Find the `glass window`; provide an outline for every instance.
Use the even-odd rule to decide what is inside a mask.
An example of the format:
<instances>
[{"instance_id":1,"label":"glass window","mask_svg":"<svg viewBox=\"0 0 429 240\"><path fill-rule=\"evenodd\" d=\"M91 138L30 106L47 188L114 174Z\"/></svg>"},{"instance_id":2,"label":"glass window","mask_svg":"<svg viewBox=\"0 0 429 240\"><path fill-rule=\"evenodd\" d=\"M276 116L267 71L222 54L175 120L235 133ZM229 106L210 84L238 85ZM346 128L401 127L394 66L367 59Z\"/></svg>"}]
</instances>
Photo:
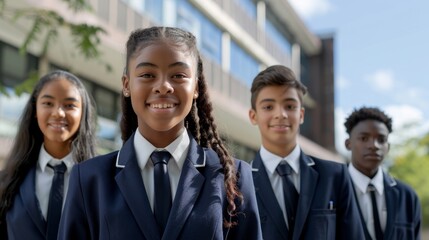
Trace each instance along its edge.
<instances>
[{"instance_id":1,"label":"glass window","mask_svg":"<svg viewBox=\"0 0 429 240\"><path fill-rule=\"evenodd\" d=\"M278 30L273 22L268 19L267 19L266 23L265 28L266 31L268 36L273 39L278 46L289 55L291 54L291 45L290 43L285 36Z\"/></svg>"},{"instance_id":2,"label":"glass window","mask_svg":"<svg viewBox=\"0 0 429 240\"><path fill-rule=\"evenodd\" d=\"M179 5L176 16L176 26L180 28L184 29L194 34L197 39L197 41L200 37L200 23L195 15L196 11L195 10L187 1L183 0L182 0L177 4Z\"/></svg>"},{"instance_id":3,"label":"glass window","mask_svg":"<svg viewBox=\"0 0 429 240\"><path fill-rule=\"evenodd\" d=\"M222 31L214 24L202 14L195 8L185 0L180 0L179 7L177 12L177 16L176 23L178 27L185 29L191 32L196 36L200 51L204 56L209 58L215 62L219 64L221 63L221 55L222 51L221 47L222 41Z\"/></svg>"},{"instance_id":4,"label":"glass window","mask_svg":"<svg viewBox=\"0 0 429 240\"><path fill-rule=\"evenodd\" d=\"M117 95L116 93L100 87L97 87L94 91L94 99L97 104L97 113L101 116L111 119L116 119L117 114L116 103L117 99L115 95Z\"/></svg>"},{"instance_id":5,"label":"glass window","mask_svg":"<svg viewBox=\"0 0 429 240\"><path fill-rule=\"evenodd\" d=\"M145 0L122 0L122 2L123 2L129 6L137 12L141 14L145 14L144 10Z\"/></svg>"},{"instance_id":6,"label":"glass window","mask_svg":"<svg viewBox=\"0 0 429 240\"><path fill-rule=\"evenodd\" d=\"M164 15L163 12L164 0L148 0L150 1L145 1L145 14L149 15L152 20L158 24L162 24L163 16Z\"/></svg>"},{"instance_id":7,"label":"glass window","mask_svg":"<svg viewBox=\"0 0 429 240\"><path fill-rule=\"evenodd\" d=\"M34 56L28 54L22 55L17 48L2 42L0 42L0 83L9 96L0 94L0 136L13 137L16 133L20 117L29 97L29 93L25 93L19 96L15 95L14 87L24 82L30 73L38 69L38 59Z\"/></svg>"},{"instance_id":8,"label":"glass window","mask_svg":"<svg viewBox=\"0 0 429 240\"><path fill-rule=\"evenodd\" d=\"M98 121L97 122L99 127L97 132L97 136L102 138L108 140L114 141L118 133L118 125L116 121L102 117L98 117L97 119Z\"/></svg>"},{"instance_id":9,"label":"glass window","mask_svg":"<svg viewBox=\"0 0 429 240\"><path fill-rule=\"evenodd\" d=\"M94 91L95 86L96 85L91 82L87 80L83 79L80 76L79 78L82 82L86 89L89 95L92 96Z\"/></svg>"},{"instance_id":10,"label":"glass window","mask_svg":"<svg viewBox=\"0 0 429 240\"><path fill-rule=\"evenodd\" d=\"M38 67L38 59L34 56L27 54L24 55L20 54L18 49L4 43L0 42L0 83L7 87L13 87L24 82L33 71L37 71Z\"/></svg>"},{"instance_id":11,"label":"glass window","mask_svg":"<svg viewBox=\"0 0 429 240\"><path fill-rule=\"evenodd\" d=\"M0 136L6 136L11 137L15 136L19 123L19 119L26 104L30 95L27 93L25 93L20 96L16 96L12 88L7 88L7 91L10 96L0 95Z\"/></svg>"},{"instance_id":12,"label":"glass window","mask_svg":"<svg viewBox=\"0 0 429 240\"><path fill-rule=\"evenodd\" d=\"M7 88L7 91L9 95L10 96L0 95L0 118L8 119L9 120L13 121L18 120L21 115L21 112L24 108L30 95L31 94L25 93L18 97L14 92L15 91L11 88Z\"/></svg>"},{"instance_id":13,"label":"glass window","mask_svg":"<svg viewBox=\"0 0 429 240\"><path fill-rule=\"evenodd\" d=\"M301 51L301 55L300 74L301 74L300 79L302 83L308 87L310 83L309 68L309 59L307 55Z\"/></svg>"},{"instance_id":14,"label":"glass window","mask_svg":"<svg viewBox=\"0 0 429 240\"><path fill-rule=\"evenodd\" d=\"M213 60L220 65L221 61L221 55L222 51L221 49L222 37L222 33L219 28L218 28L213 24L206 19L204 20L206 20L203 25L202 30L202 34L200 38L201 44L201 53Z\"/></svg>"},{"instance_id":15,"label":"glass window","mask_svg":"<svg viewBox=\"0 0 429 240\"><path fill-rule=\"evenodd\" d=\"M240 80L244 82L248 86L250 87L254 77L256 76L259 70L259 63L251 56L240 47L235 41L231 41L231 53L230 64L231 62L230 69L231 75Z\"/></svg>"}]
</instances>

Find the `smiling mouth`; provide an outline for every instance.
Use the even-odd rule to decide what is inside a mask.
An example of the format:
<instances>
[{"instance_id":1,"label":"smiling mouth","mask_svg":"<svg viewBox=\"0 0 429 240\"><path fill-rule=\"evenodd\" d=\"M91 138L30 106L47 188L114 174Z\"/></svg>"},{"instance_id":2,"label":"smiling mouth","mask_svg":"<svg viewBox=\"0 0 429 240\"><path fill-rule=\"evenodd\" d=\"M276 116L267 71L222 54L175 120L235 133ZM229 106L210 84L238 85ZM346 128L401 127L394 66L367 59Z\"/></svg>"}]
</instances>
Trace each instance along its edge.
<instances>
[{"instance_id":1,"label":"smiling mouth","mask_svg":"<svg viewBox=\"0 0 429 240\"><path fill-rule=\"evenodd\" d=\"M69 125L66 123L49 123L49 126L53 127L51 128L60 129L65 128Z\"/></svg>"},{"instance_id":2,"label":"smiling mouth","mask_svg":"<svg viewBox=\"0 0 429 240\"><path fill-rule=\"evenodd\" d=\"M289 128L292 126L288 125L272 125L269 127L276 128Z\"/></svg>"},{"instance_id":3,"label":"smiling mouth","mask_svg":"<svg viewBox=\"0 0 429 240\"><path fill-rule=\"evenodd\" d=\"M291 126L289 125L271 125L270 128L275 131L281 131L281 132L285 131L289 131L291 128Z\"/></svg>"},{"instance_id":4,"label":"smiling mouth","mask_svg":"<svg viewBox=\"0 0 429 240\"><path fill-rule=\"evenodd\" d=\"M156 109L167 109L172 108L176 106L176 104L168 103L163 103L161 104L149 104L150 107Z\"/></svg>"}]
</instances>

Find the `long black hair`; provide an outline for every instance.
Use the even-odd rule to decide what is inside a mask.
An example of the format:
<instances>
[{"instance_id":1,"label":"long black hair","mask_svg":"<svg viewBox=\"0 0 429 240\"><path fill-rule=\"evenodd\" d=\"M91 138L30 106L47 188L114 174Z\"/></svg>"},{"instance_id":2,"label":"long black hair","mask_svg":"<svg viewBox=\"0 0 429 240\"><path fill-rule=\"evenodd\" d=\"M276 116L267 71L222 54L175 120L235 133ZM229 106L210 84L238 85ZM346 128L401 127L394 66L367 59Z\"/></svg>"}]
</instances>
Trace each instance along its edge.
<instances>
[{"instance_id":1,"label":"long black hair","mask_svg":"<svg viewBox=\"0 0 429 240\"><path fill-rule=\"evenodd\" d=\"M13 146L7 158L5 168L0 173L0 221L4 220L6 214L20 185L30 168L34 167L37 162L40 149L44 139L43 133L41 131L35 118L36 114L36 102L39 95L43 88L51 82L61 79L65 79L72 83L78 90L82 99L82 114L79 128L72 142L72 152L73 160L78 163L94 156L95 152L95 118L94 105L83 84L75 75L65 71L58 70L50 73L44 76L39 80L26 104L21 117L17 133L15 137Z\"/></svg>"}]
</instances>

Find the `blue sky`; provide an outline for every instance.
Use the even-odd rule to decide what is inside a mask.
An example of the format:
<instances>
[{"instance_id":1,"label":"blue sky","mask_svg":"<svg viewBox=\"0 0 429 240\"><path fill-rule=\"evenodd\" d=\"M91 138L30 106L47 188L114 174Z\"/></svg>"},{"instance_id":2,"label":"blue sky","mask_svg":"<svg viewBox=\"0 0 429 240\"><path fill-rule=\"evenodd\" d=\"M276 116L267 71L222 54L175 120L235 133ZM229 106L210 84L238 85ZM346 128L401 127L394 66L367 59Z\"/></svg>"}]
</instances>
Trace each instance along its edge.
<instances>
[{"instance_id":1,"label":"blue sky","mask_svg":"<svg viewBox=\"0 0 429 240\"><path fill-rule=\"evenodd\" d=\"M337 147L340 152L344 152L343 143L346 136L342 126L344 119L354 108L362 106L378 106L393 118L394 132L390 140L397 144L404 138L429 131L429 81L428 77L429 69L429 15L427 11L429 7L429 1L375 0L346 1L342 0L289 0L310 30L318 34L333 33L335 38L335 95L337 135ZM415 128L404 131L403 125L410 122L419 123Z\"/></svg>"}]
</instances>

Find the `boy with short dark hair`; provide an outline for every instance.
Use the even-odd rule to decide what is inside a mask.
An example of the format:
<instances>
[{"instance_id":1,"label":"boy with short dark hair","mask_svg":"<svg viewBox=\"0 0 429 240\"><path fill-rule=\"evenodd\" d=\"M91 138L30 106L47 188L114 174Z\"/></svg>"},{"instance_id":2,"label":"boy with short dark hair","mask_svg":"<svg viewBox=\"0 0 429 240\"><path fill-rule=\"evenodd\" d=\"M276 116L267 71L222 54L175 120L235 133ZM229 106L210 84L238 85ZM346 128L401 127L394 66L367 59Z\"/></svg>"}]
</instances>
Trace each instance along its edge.
<instances>
[{"instance_id":1,"label":"boy with short dark hair","mask_svg":"<svg viewBox=\"0 0 429 240\"><path fill-rule=\"evenodd\" d=\"M293 72L285 66L277 65L268 68L258 74L253 81L251 89L251 103L252 107L249 112L250 121L259 128L263 144L252 163L254 170L253 175L261 221L263 236L264 240L297 239L321 240L346 239L355 239L360 240L364 238L363 229L358 210L354 197L352 185L346 169L346 165L309 156L302 152L297 140L300 126L303 122L305 110L302 104L302 99L307 90L303 84L297 80Z\"/></svg>"},{"instance_id":2,"label":"boy with short dark hair","mask_svg":"<svg viewBox=\"0 0 429 240\"><path fill-rule=\"evenodd\" d=\"M412 240L415 239L420 239L421 223L421 207L417 196L414 190L407 185L391 177L387 172L383 172L381 165L390 148L388 137L392 130L392 119L379 109L374 107L362 107L362 108L354 110L346 120L344 124L350 137L344 141L346 148L351 151L351 164L349 164L348 169L353 182L357 201L360 208L362 220L365 224L364 230L367 239L387 239L391 240L402 239Z\"/></svg>"}]
</instances>

